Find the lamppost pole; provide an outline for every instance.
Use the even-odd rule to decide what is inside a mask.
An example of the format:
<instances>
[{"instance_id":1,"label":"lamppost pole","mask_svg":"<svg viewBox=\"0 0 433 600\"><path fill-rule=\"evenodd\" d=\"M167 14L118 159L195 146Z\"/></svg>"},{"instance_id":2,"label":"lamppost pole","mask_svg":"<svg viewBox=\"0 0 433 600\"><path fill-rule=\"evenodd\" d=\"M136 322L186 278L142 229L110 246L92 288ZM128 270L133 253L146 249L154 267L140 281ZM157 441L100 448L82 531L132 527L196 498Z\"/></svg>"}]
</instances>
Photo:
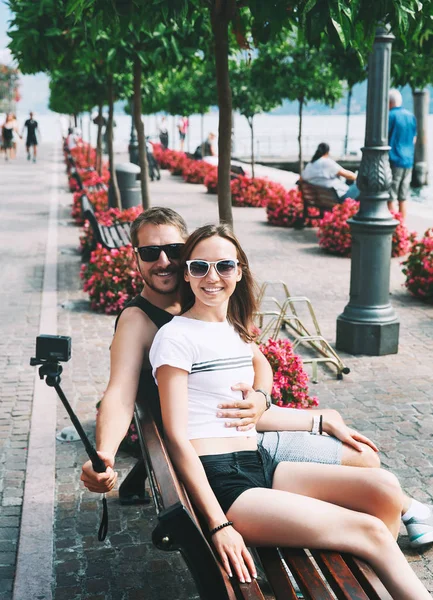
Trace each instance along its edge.
<instances>
[{"instance_id":1,"label":"lamppost pole","mask_svg":"<svg viewBox=\"0 0 433 600\"><path fill-rule=\"evenodd\" d=\"M139 165L138 141L135 127L134 122L134 101L132 97L130 100L131 128L129 146L128 145L129 154L129 158L130 162L134 164Z\"/></svg>"},{"instance_id":2,"label":"lamppost pole","mask_svg":"<svg viewBox=\"0 0 433 600\"><path fill-rule=\"evenodd\" d=\"M388 128L388 102L392 43L395 38L384 25L377 28L372 54L369 60L365 145L357 182L360 189L360 209L356 216L349 220L352 236L350 300L337 320L337 348L353 354L384 355L398 352L399 321L389 300L389 288L392 244L392 236L398 222L389 213L387 204L392 177L389 163Z\"/></svg>"}]
</instances>

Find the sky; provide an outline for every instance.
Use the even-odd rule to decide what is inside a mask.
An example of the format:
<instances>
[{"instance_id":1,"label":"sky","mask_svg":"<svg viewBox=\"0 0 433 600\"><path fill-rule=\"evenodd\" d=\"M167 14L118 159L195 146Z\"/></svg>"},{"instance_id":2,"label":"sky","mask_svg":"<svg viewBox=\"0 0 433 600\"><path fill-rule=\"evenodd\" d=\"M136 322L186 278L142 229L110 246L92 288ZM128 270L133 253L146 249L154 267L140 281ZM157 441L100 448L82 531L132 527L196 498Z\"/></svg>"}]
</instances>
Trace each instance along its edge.
<instances>
[{"instance_id":1,"label":"sky","mask_svg":"<svg viewBox=\"0 0 433 600\"><path fill-rule=\"evenodd\" d=\"M21 75L20 86L20 93L22 98L17 107L17 113L23 115L27 113L31 110L38 114L42 114L48 111L49 87L49 80L47 76L43 74L35 75ZM4 0L0 0L0 63L9 65L13 64L12 58L7 46L10 41L7 32L9 26L8 22L12 16Z\"/></svg>"}]
</instances>

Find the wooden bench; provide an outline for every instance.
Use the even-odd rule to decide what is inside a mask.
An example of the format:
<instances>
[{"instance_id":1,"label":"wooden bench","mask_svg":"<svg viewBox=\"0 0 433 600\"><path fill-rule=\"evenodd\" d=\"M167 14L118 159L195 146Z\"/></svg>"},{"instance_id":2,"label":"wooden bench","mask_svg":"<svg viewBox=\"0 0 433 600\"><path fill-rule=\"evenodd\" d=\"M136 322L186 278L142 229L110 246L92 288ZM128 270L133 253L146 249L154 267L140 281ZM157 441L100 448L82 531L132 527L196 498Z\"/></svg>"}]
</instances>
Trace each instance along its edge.
<instances>
[{"instance_id":1,"label":"wooden bench","mask_svg":"<svg viewBox=\"0 0 433 600\"><path fill-rule=\"evenodd\" d=\"M307 219L309 217L308 208L318 208L320 212L320 217L322 217L326 211L331 211L334 206L340 203L340 200L334 188L330 188L313 185L302 180L297 184L301 192L303 203L303 214L302 216L295 225L296 228L303 228Z\"/></svg>"},{"instance_id":2,"label":"wooden bench","mask_svg":"<svg viewBox=\"0 0 433 600\"><path fill-rule=\"evenodd\" d=\"M236 580L229 579L216 557L204 528L202 528L182 483L178 479L150 407L137 402L135 413L135 421L157 515L158 523L152 534L152 541L157 548L166 551L180 551L195 581L201 600L296 600L297 596L288 573L287 566L306 600L333 600L332 590L338 600L393 600L369 565L351 556L327 551L316 551L308 552L302 549L284 548L256 548L267 580L260 578L249 584L241 584Z\"/></svg>"},{"instance_id":3,"label":"wooden bench","mask_svg":"<svg viewBox=\"0 0 433 600\"><path fill-rule=\"evenodd\" d=\"M93 232L93 245L92 250L95 249L98 243L108 250L121 248L130 244L130 223L116 223L110 226L107 226L99 223L96 217L92 203L89 200L85 194L81 198L81 202L83 218L89 222Z\"/></svg>"}]
</instances>

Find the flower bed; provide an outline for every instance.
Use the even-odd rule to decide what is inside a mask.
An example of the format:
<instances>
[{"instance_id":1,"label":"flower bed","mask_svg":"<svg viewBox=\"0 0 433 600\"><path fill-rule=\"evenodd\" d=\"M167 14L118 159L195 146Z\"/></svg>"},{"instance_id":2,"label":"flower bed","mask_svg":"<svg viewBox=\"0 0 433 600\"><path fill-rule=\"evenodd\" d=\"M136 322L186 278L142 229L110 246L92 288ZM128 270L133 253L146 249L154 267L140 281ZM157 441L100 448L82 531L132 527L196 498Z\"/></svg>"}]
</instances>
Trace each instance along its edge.
<instances>
[{"instance_id":1,"label":"flower bed","mask_svg":"<svg viewBox=\"0 0 433 600\"><path fill-rule=\"evenodd\" d=\"M108 191L104 189L95 191L83 190L74 193L71 215L77 225L83 225L84 223L82 217L81 198L85 194L94 207L95 213L99 213L108 209Z\"/></svg>"},{"instance_id":2,"label":"flower bed","mask_svg":"<svg viewBox=\"0 0 433 600\"><path fill-rule=\"evenodd\" d=\"M359 202L352 199L347 199L344 202L333 207L332 212L326 212L319 225L318 237L319 239L319 245L329 253L344 256L350 256L352 241L350 227L347 221L356 215L359 209ZM404 224L401 215L393 212L392 214L399 222L393 234L392 243L392 257L397 257L405 255L409 249L414 237L408 230Z\"/></svg>"},{"instance_id":3,"label":"flower bed","mask_svg":"<svg viewBox=\"0 0 433 600\"><path fill-rule=\"evenodd\" d=\"M424 234L423 238L419 240L414 240L408 257L403 263L403 272L406 277L405 285L410 293L426 302L433 303L433 228L428 228Z\"/></svg>"},{"instance_id":4,"label":"flower bed","mask_svg":"<svg viewBox=\"0 0 433 600\"><path fill-rule=\"evenodd\" d=\"M207 192L211 194L217 194L218 188L218 171L217 167L213 167L208 173L204 179L204 182L203 182L207 189Z\"/></svg>"},{"instance_id":5,"label":"flower bed","mask_svg":"<svg viewBox=\"0 0 433 600\"><path fill-rule=\"evenodd\" d=\"M122 210L115 208L111 208L96 213L97 221L103 225L110 226L116 223L132 223L135 219L143 210L143 206L137 206ZM85 221L81 236L80 237L80 249L84 257L88 257L94 244L93 235L93 231L88 221Z\"/></svg>"},{"instance_id":6,"label":"flower bed","mask_svg":"<svg viewBox=\"0 0 433 600\"><path fill-rule=\"evenodd\" d=\"M264 179L256 178L252 178L245 176L239 176L231 181L232 205L237 206L265 207L270 199L284 195L285 189L280 185Z\"/></svg>"},{"instance_id":7,"label":"flower bed","mask_svg":"<svg viewBox=\"0 0 433 600\"><path fill-rule=\"evenodd\" d=\"M204 183L205 178L215 167L204 161L200 160L189 160L184 169L183 170L183 179L189 183L200 184Z\"/></svg>"},{"instance_id":8,"label":"flower bed","mask_svg":"<svg viewBox=\"0 0 433 600\"><path fill-rule=\"evenodd\" d=\"M273 385L271 394L274 403L280 406L296 408L309 408L318 406L318 401L317 397L309 395L308 384L308 376L303 367L302 359L298 356L294 354L291 342L287 339L282 339L276 340L270 339L265 343L259 345L260 349L271 365L274 375Z\"/></svg>"},{"instance_id":9,"label":"flower bed","mask_svg":"<svg viewBox=\"0 0 433 600\"><path fill-rule=\"evenodd\" d=\"M80 275L84 282L83 289L88 292L93 310L110 314L116 314L120 312L128 300L139 293L141 286L141 277L135 266L135 254L131 246L127 246L119 250L106 250L99 243L97 247L91 254L89 263L82 265Z\"/></svg>"},{"instance_id":10,"label":"flower bed","mask_svg":"<svg viewBox=\"0 0 433 600\"><path fill-rule=\"evenodd\" d=\"M270 197L267 206L267 217L269 224L284 227L292 227L302 218L303 212L303 206L302 195L298 188L293 188L287 191L284 188L284 194L276 193ZM311 207L308 210L309 217L305 220L305 226L310 227L314 227L318 226L320 213L319 209Z\"/></svg>"},{"instance_id":11,"label":"flower bed","mask_svg":"<svg viewBox=\"0 0 433 600\"><path fill-rule=\"evenodd\" d=\"M104 167L100 176L94 168L87 168L83 169L81 168L77 168L77 171L82 181L84 189L86 188L103 184L108 185L110 177L108 169Z\"/></svg>"}]
</instances>

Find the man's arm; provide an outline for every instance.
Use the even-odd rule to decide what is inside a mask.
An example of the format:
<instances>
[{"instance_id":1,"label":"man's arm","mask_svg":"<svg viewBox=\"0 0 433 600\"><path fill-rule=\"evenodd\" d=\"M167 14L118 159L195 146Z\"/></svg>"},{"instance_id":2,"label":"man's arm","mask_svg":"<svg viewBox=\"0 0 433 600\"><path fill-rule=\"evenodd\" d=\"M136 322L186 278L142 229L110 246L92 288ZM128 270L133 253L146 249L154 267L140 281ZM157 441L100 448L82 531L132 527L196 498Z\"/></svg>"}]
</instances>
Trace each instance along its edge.
<instances>
[{"instance_id":1,"label":"man's arm","mask_svg":"<svg viewBox=\"0 0 433 600\"><path fill-rule=\"evenodd\" d=\"M260 350L256 343L252 344L253 358L253 366L255 374L253 388L248 384L241 382L231 388L235 390L239 390L243 392L244 400L231 403L226 403L219 405L220 411L217 415L221 418L230 419L226 425L230 427L235 427L240 431L248 431L256 424L266 409L266 401L263 393L253 391L257 389L270 393L272 389L273 377L272 369L267 359Z\"/></svg>"},{"instance_id":2,"label":"man's arm","mask_svg":"<svg viewBox=\"0 0 433 600\"><path fill-rule=\"evenodd\" d=\"M85 485L90 491L99 492L109 491L115 484L117 476L112 469L118 447L127 431L132 419L139 380L143 362L143 357L149 349L155 334L154 327L148 318L140 309L131 307L121 315L111 347L110 377L107 389L102 400L98 414L96 429L96 442L97 450L101 457L109 468L105 473L99 474L93 470L91 462L87 461L83 466L81 478Z\"/></svg>"}]
</instances>

